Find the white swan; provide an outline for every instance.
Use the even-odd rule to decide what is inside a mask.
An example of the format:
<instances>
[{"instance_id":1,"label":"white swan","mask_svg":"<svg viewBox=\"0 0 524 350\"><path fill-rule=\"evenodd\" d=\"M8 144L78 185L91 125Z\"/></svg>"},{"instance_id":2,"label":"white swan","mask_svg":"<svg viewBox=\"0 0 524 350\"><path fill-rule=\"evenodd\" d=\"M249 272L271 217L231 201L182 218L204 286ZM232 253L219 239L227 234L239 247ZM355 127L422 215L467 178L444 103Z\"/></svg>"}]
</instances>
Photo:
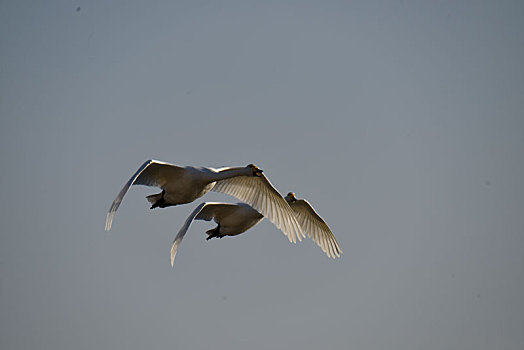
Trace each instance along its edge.
<instances>
[{"instance_id":1,"label":"white swan","mask_svg":"<svg viewBox=\"0 0 524 350\"><path fill-rule=\"evenodd\" d=\"M183 238L194 220L202 220L209 221L213 219L218 224L216 228L206 231L208 235L207 240L216 237L221 238L225 236L233 236L241 234L256 225L263 219L263 215L248 205L242 203L236 204L207 202L200 204L189 216L182 227L177 234L171 246L171 264L173 267L175 257L179 246ZM289 205L295 213L297 219L301 225L303 232L306 232L313 241L326 253L328 257L334 258L339 257L342 252L339 244L331 231L325 222L316 212L310 204L305 200L297 200L294 193L290 192L285 198Z\"/></svg>"},{"instance_id":2,"label":"white swan","mask_svg":"<svg viewBox=\"0 0 524 350\"><path fill-rule=\"evenodd\" d=\"M155 160L148 160L140 167L124 186L111 205L106 218L105 230L110 231L115 213L128 190L133 185L141 185L161 187L162 193L147 196L148 201L152 203L151 209L158 207L165 207L192 202L211 190L228 194L238 198L251 206L265 216L287 235L289 240L295 242L305 236L292 211L280 193L276 190L258 167L252 164L245 167L229 167L217 169L205 167L182 167Z\"/></svg>"},{"instance_id":3,"label":"white swan","mask_svg":"<svg viewBox=\"0 0 524 350\"><path fill-rule=\"evenodd\" d=\"M327 224L314 209L308 201L304 199L297 199L294 192L289 192L285 198L288 203L295 213L296 218L300 224L302 229L329 257L333 258L340 257L342 250L334 235L331 231Z\"/></svg>"},{"instance_id":4,"label":"white swan","mask_svg":"<svg viewBox=\"0 0 524 350\"><path fill-rule=\"evenodd\" d=\"M202 220L209 221L213 219L218 224L216 228L206 231L208 235L207 240L216 237L221 238L225 236L233 236L241 234L257 224L265 217L249 205L242 203L235 204L207 202L199 205L189 216L182 227L179 231L174 240L171 247L171 266L173 266L176 254L179 246L183 238L194 220Z\"/></svg>"}]
</instances>

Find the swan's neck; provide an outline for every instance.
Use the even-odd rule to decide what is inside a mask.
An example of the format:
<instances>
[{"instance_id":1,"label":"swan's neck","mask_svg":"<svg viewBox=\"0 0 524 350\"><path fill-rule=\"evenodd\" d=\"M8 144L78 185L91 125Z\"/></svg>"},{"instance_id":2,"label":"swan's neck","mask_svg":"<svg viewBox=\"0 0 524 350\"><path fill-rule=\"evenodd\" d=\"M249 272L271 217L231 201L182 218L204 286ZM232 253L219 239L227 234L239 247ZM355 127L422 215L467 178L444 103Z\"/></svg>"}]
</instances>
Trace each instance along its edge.
<instances>
[{"instance_id":1,"label":"swan's neck","mask_svg":"<svg viewBox=\"0 0 524 350\"><path fill-rule=\"evenodd\" d=\"M218 181L238 176L252 176L252 169L247 167L238 167L236 168L224 169L214 175L214 181Z\"/></svg>"}]
</instances>

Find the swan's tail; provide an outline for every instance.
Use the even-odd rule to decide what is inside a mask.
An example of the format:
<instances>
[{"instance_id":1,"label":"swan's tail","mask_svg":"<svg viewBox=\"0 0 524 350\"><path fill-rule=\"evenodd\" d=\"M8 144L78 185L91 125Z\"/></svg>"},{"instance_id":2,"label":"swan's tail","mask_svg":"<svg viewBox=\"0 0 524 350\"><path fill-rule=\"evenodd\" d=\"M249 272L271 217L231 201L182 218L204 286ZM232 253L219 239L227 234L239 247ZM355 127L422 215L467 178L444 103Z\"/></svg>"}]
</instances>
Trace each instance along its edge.
<instances>
[{"instance_id":1,"label":"swan's tail","mask_svg":"<svg viewBox=\"0 0 524 350\"><path fill-rule=\"evenodd\" d=\"M155 194L147 196L146 198L149 202L153 204L160 200L162 198L163 194L164 193L158 193L160 194Z\"/></svg>"}]
</instances>

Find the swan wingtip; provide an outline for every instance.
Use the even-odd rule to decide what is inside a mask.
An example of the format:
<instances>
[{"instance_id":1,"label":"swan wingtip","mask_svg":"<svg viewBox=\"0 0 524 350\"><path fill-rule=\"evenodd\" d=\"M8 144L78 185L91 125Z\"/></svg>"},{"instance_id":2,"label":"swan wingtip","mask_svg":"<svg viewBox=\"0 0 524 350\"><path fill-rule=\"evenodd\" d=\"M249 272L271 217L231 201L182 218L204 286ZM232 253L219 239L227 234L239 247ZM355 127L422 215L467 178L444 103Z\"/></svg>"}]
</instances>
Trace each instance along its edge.
<instances>
[{"instance_id":1,"label":"swan wingtip","mask_svg":"<svg viewBox=\"0 0 524 350\"><path fill-rule=\"evenodd\" d=\"M174 267L174 263L177 251L178 245L176 240L175 240L172 245L171 248L170 253L171 267Z\"/></svg>"},{"instance_id":2,"label":"swan wingtip","mask_svg":"<svg viewBox=\"0 0 524 350\"><path fill-rule=\"evenodd\" d=\"M114 213L110 212L109 212L106 217L105 230L107 232L109 232L112 226L113 216L114 218Z\"/></svg>"}]
</instances>

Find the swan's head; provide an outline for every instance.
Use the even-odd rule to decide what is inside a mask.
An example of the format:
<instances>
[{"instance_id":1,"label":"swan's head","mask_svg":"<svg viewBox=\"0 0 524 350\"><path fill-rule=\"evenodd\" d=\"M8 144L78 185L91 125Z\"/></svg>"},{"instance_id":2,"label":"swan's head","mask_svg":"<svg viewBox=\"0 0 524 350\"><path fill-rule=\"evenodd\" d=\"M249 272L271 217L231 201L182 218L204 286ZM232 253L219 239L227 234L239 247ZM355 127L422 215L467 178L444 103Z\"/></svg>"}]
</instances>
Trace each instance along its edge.
<instances>
[{"instance_id":1,"label":"swan's head","mask_svg":"<svg viewBox=\"0 0 524 350\"><path fill-rule=\"evenodd\" d=\"M295 193L291 192L289 192L285 198L287 202L296 202L297 199L296 198Z\"/></svg>"},{"instance_id":2,"label":"swan's head","mask_svg":"<svg viewBox=\"0 0 524 350\"><path fill-rule=\"evenodd\" d=\"M252 175L254 176L261 177L263 172L263 170L258 168L257 166L253 164L250 164L246 167L249 168L252 170Z\"/></svg>"}]
</instances>

